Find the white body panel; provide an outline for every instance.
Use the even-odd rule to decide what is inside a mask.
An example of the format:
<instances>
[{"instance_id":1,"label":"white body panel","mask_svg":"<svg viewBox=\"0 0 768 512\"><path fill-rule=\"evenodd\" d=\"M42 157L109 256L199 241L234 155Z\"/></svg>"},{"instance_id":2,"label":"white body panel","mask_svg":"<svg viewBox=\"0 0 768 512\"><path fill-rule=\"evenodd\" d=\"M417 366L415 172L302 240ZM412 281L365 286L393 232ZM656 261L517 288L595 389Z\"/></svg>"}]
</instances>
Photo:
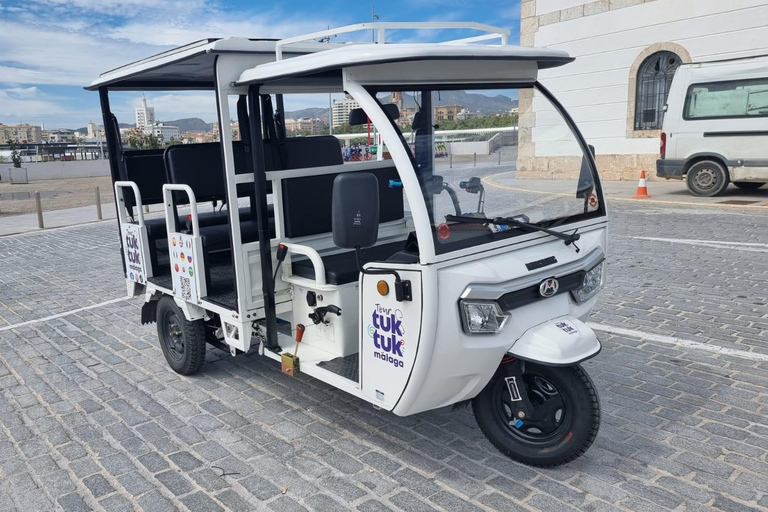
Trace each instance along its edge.
<instances>
[{"instance_id":1,"label":"white body panel","mask_svg":"<svg viewBox=\"0 0 768 512\"><path fill-rule=\"evenodd\" d=\"M412 367L419 354L422 334L422 312L424 308L421 272L397 270L403 280L410 280L412 288L412 300L400 302L395 301L395 280L393 275L363 275L361 290L360 327L359 331L360 343L360 382L363 395L368 399L389 410L396 405L408 383ZM376 288L376 283L382 280L388 283L389 293L385 296L380 295ZM386 265L380 267L397 268L397 266Z\"/></svg>"},{"instance_id":2,"label":"white body panel","mask_svg":"<svg viewBox=\"0 0 768 512\"><path fill-rule=\"evenodd\" d=\"M683 66L678 70L673 80L668 101L668 107L662 131L667 134L667 144L666 159L687 161L700 155L712 156L722 160L729 170L732 181L768 181L768 117L760 116L735 118L723 117L698 119L694 118L685 119L686 99L690 87L699 84L710 84L755 79L766 80L765 90L768 90L768 57L762 57L714 63L698 64ZM768 105L768 92L761 94ZM747 101L746 95L742 100Z\"/></svg>"},{"instance_id":3,"label":"white body panel","mask_svg":"<svg viewBox=\"0 0 768 512\"><path fill-rule=\"evenodd\" d=\"M459 315L458 298L471 283L510 283L510 292L514 287L514 280L530 274L524 264L555 255L559 266L578 261L596 249L606 247L604 224L582 232L579 254L559 240L552 239L544 243L538 242L523 248L487 256L480 260L473 258L444 263L424 271L424 295L436 299L437 307L424 309L423 331L427 334L420 341L419 354L407 389L394 411L398 415L412 414L455 403L476 396L491 378L504 354L514 350L515 343L531 328L563 316L584 319L588 316L595 302L594 298L582 304L576 303L567 292L548 299L535 302L514 310L502 332L496 335L469 335L463 331ZM557 266L546 267L553 275L557 273Z\"/></svg>"},{"instance_id":4,"label":"white body panel","mask_svg":"<svg viewBox=\"0 0 768 512\"><path fill-rule=\"evenodd\" d=\"M581 321L568 315L541 324L528 330L517 340L508 353L523 360L561 365L570 365L594 356L600 351L601 346L594 332Z\"/></svg>"}]
</instances>

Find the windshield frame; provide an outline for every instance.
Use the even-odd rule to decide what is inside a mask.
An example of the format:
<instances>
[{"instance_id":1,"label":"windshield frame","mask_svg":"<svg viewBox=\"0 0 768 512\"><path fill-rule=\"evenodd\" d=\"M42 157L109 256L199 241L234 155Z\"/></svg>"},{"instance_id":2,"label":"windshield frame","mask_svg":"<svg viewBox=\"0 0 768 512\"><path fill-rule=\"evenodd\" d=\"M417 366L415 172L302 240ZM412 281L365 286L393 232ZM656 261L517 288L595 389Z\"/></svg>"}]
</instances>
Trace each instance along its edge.
<instances>
[{"instance_id":1,"label":"windshield frame","mask_svg":"<svg viewBox=\"0 0 768 512\"><path fill-rule=\"evenodd\" d=\"M580 148L593 180L594 192L598 199L598 208L592 211L535 223L539 227L561 231L574 229L583 222L598 219L607 215L605 200L593 150L588 144L573 120L564 107L544 85L538 81L532 82L485 83L413 84L400 86L396 84L364 85L366 91L382 109L384 107L377 93L386 92L402 92L455 90L534 89L540 92L551 104L565 122ZM494 233L489 230L487 234L450 243L439 242L431 209L427 208L429 215L429 230L432 236L430 241L419 239L420 248L427 242L431 243L435 255L439 261L460 251L463 255L467 249L477 248L476 252L483 251L532 238L540 238L542 234L520 229L511 229ZM410 160L412 171L416 176L420 185L423 204L428 207L428 197L422 175L417 171L418 164L400 128L393 120L388 118L389 122L396 133Z\"/></svg>"}]
</instances>

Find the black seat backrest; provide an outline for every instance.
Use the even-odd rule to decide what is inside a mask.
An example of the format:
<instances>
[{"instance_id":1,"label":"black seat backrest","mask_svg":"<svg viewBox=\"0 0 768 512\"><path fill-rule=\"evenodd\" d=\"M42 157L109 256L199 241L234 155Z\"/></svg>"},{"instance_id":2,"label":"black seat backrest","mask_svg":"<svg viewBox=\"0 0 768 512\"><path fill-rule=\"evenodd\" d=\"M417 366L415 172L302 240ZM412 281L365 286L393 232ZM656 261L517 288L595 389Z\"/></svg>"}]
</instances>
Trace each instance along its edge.
<instances>
[{"instance_id":1,"label":"black seat backrest","mask_svg":"<svg viewBox=\"0 0 768 512\"><path fill-rule=\"evenodd\" d=\"M291 238L331 232L332 226L332 196L333 182L338 173L288 179L283 181L283 208L285 223L285 237ZM404 203L402 187L389 188L389 180L400 180L395 166L380 169L360 171L361 172L370 172L375 175L379 183L380 211L380 223L402 219L404 215Z\"/></svg>"},{"instance_id":2,"label":"black seat backrest","mask_svg":"<svg viewBox=\"0 0 768 512\"><path fill-rule=\"evenodd\" d=\"M297 169L336 165L340 165L344 163L339 140L330 134L326 136L316 136L287 138L279 151L283 165L282 169ZM270 145L265 143L265 149Z\"/></svg>"},{"instance_id":3,"label":"black seat backrest","mask_svg":"<svg viewBox=\"0 0 768 512\"><path fill-rule=\"evenodd\" d=\"M175 145L169 147L165 150L164 159L168 182L178 184L185 184L191 187L198 202L215 201L226 201L227 196L223 168L223 158L220 143L200 143L196 144ZM244 145L240 142L235 142L233 146L235 169L235 174L244 174L248 172L245 149ZM238 197L249 197L253 185L246 183L238 185ZM186 204L188 201L185 193L175 193L175 201L179 204Z\"/></svg>"},{"instance_id":4,"label":"black seat backrest","mask_svg":"<svg viewBox=\"0 0 768 512\"><path fill-rule=\"evenodd\" d=\"M154 150L130 150L123 152L123 168L126 180L135 182L140 192L143 205L158 204L163 202L162 187L167 181L162 149ZM124 189L127 206L134 206L133 191L129 189Z\"/></svg>"}]
</instances>

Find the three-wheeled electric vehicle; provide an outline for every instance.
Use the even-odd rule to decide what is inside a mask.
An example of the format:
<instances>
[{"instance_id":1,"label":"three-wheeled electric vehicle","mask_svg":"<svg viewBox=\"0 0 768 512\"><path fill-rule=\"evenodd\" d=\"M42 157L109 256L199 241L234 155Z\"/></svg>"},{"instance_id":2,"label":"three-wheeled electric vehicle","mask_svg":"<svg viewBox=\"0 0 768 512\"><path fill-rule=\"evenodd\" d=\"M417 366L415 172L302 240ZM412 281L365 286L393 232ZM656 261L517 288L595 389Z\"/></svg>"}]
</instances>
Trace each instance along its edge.
<instances>
[{"instance_id":1,"label":"three-wheeled electric vehicle","mask_svg":"<svg viewBox=\"0 0 768 512\"><path fill-rule=\"evenodd\" d=\"M308 375L402 417L441 407L471 404L480 429L497 448L512 458L538 467L567 463L584 453L596 436L601 415L595 387L579 363L597 355L602 346L585 322L605 279L606 211L594 157L569 115L537 78L538 70L568 64L572 59L562 51L510 46L506 30L473 23L366 23L276 41L234 38L205 40L105 73L88 88L100 93L115 191L125 274L129 295L144 296L141 323L156 322L161 348L172 370L188 376L202 368L207 342L236 354L252 351L281 363L284 373ZM208 90L218 114L220 142L181 144L145 151L123 149L117 120L110 110L110 92ZM328 120L337 135L294 136L285 110L315 97L327 107L336 94ZM462 39L426 44L384 42L393 29L453 29L462 31ZM376 43L350 44L319 42L324 38L361 30L376 33ZM369 160L346 163L343 148L367 138L374 147ZM145 206L162 205L162 217L145 216Z\"/></svg>"}]
</instances>

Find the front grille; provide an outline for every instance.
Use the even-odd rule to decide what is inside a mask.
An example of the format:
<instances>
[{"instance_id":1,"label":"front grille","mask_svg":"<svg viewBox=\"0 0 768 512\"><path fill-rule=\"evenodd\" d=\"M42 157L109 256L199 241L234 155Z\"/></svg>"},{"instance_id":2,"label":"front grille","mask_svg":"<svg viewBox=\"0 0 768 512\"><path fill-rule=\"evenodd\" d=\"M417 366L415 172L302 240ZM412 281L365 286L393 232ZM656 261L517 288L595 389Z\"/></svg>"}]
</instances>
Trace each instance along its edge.
<instances>
[{"instance_id":1,"label":"front grille","mask_svg":"<svg viewBox=\"0 0 768 512\"><path fill-rule=\"evenodd\" d=\"M509 311L546 298L541 296L539 292L539 283L532 286L504 294L498 300L499 305L503 311ZM558 277L559 287L556 295L578 289L582 286L586 272L585 269L559 278Z\"/></svg>"}]
</instances>

